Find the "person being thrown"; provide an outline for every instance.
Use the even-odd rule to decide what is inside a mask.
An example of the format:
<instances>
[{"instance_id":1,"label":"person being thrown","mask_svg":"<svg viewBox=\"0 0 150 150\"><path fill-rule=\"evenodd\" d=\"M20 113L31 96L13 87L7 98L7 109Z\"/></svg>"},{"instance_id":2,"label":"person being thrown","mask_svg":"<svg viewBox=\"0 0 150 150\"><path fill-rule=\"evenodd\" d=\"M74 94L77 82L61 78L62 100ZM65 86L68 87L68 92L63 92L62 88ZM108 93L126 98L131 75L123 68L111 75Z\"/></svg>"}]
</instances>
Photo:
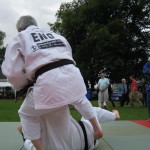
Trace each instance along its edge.
<instances>
[{"instance_id":1,"label":"person being thrown","mask_svg":"<svg viewBox=\"0 0 150 150\"><path fill-rule=\"evenodd\" d=\"M116 110L112 110L112 112L109 111L101 108L99 107L93 107L96 117L96 118L99 123L99 124L103 122L106 122L115 120L120 119L120 116L118 111ZM22 131L22 127L20 123L17 127L17 131L18 130L20 134L22 134L24 145L25 149L28 150L35 150L35 148L31 141L29 139L25 139L23 134ZM93 133L91 129L92 127L89 121L83 117L82 116L81 121L84 123L85 127L88 137L88 141L89 145L91 142L91 138L92 140ZM49 128L49 124L52 124L49 121L49 114L47 114L43 117L45 117L44 121L42 118L42 126L44 126L43 130L46 130L41 132L47 132L47 128L48 128ZM99 142L99 140L96 140L94 143L96 144L92 147L88 149L94 149L98 146ZM47 135L49 133L47 133L42 136L48 137ZM46 129L45 126L47 127Z\"/></svg>"},{"instance_id":2,"label":"person being thrown","mask_svg":"<svg viewBox=\"0 0 150 150\"><path fill-rule=\"evenodd\" d=\"M85 144L83 138L83 132L81 126L71 119L69 110L68 109L68 104L73 104L76 108L85 119L89 120L92 125L93 133L93 137L95 140L101 138L103 134L99 124L96 119L93 108L91 104L85 95L87 93L83 78L79 70L75 65L75 62L72 56L72 50L70 45L64 37L49 30L38 27L36 21L33 17L29 16L21 16L18 21L16 25L18 33L7 46L5 54L5 59L2 64L2 71L12 85L13 88L18 91L23 89L31 83L34 84L28 90L25 99L18 112L20 117L23 132L25 139L31 140L36 150L41 150L60 149L69 150L74 148L79 149L83 149ZM48 124L51 129L48 136L52 137L51 141L47 141L47 143L42 139L41 130L41 120L44 119L44 114L49 114L49 120L52 124ZM56 139L59 144L54 143ZM55 125L52 123L55 121Z\"/></svg>"}]
</instances>

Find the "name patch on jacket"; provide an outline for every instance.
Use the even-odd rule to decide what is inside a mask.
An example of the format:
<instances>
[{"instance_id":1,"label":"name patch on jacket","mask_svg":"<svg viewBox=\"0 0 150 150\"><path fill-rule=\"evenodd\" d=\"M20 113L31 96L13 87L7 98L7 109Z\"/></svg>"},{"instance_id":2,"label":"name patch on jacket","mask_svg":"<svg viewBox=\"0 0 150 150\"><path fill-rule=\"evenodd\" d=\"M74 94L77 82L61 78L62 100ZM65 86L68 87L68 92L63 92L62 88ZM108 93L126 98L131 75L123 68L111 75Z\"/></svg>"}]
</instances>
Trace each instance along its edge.
<instances>
[{"instance_id":1,"label":"name patch on jacket","mask_svg":"<svg viewBox=\"0 0 150 150\"><path fill-rule=\"evenodd\" d=\"M59 39L55 39L57 40L53 40L41 43L37 43L38 48L40 49L44 49L48 48L57 47L65 46L65 44Z\"/></svg>"},{"instance_id":2,"label":"name patch on jacket","mask_svg":"<svg viewBox=\"0 0 150 150\"><path fill-rule=\"evenodd\" d=\"M31 33L31 35L33 39L33 41L37 44L32 46L33 51L36 51L40 49L44 49L56 47L60 47L67 46L59 39L55 39L53 35L50 33L45 33L47 34L41 33Z\"/></svg>"}]
</instances>

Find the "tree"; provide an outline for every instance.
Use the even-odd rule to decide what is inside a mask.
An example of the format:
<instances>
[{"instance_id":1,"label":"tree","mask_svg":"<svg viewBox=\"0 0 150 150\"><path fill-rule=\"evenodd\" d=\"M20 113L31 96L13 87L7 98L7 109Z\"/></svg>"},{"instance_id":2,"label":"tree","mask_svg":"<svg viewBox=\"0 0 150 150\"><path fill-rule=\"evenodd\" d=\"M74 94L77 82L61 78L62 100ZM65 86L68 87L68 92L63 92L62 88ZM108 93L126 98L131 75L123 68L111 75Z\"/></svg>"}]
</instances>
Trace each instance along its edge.
<instances>
[{"instance_id":1,"label":"tree","mask_svg":"<svg viewBox=\"0 0 150 150\"><path fill-rule=\"evenodd\" d=\"M2 62L4 57L5 51L5 47L3 47L3 41L5 37L5 33L1 31L0 32L0 65Z\"/></svg>"},{"instance_id":2,"label":"tree","mask_svg":"<svg viewBox=\"0 0 150 150\"><path fill-rule=\"evenodd\" d=\"M148 32L143 32L143 29L147 29L150 22L149 14L150 10L150 4L149 0L85 0L75 0L71 3L63 3L57 13L57 21L53 24L49 24L52 29L62 34L67 38L71 45L73 49L73 55L84 77L90 79L93 84L97 77L100 70L105 66L111 71L111 76L112 80L119 79L123 77L128 77L133 71L138 72L141 68L149 56L148 51L149 47L148 42L150 36Z\"/></svg>"},{"instance_id":3,"label":"tree","mask_svg":"<svg viewBox=\"0 0 150 150\"><path fill-rule=\"evenodd\" d=\"M148 51L150 47L149 46L149 39L150 35L148 32L144 32L145 29L149 28L150 20L149 16L150 14L150 4L149 0L129 0L131 1L126 0L122 0L121 3L121 7L123 19L124 26L126 31L128 40L127 41L128 49L130 49L129 57L130 56L129 60L131 60L127 62L127 66L129 66L132 70L135 69L137 73L138 71L136 70L139 70L147 60L149 56L149 52ZM135 59L132 59L133 58Z\"/></svg>"},{"instance_id":4,"label":"tree","mask_svg":"<svg viewBox=\"0 0 150 150\"><path fill-rule=\"evenodd\" d=\"M5 33L1 31L0 32L0 47L4 46L3 45L3 41L5 37Z\"/></svg>"},{"instance_id":5,"label":"tree","mask_svg":"<svg viewBox=\"0 0 150 150\"><path fill-rule=\"evenodd\" d=\"M3 48L0 48L0 63L1 65L4 59L5 52L6 48L5 47L1 47Z\"/></svg>"}]
</instances>

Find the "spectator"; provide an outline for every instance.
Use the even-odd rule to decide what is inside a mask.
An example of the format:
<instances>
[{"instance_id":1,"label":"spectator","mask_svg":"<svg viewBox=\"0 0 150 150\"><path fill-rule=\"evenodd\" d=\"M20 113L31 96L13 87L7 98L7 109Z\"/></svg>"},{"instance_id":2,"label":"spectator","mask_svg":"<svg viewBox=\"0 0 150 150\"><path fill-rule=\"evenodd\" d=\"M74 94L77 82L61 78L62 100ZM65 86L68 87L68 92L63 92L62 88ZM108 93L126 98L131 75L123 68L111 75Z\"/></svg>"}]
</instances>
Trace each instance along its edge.
<instances>
[{"instance_id":1,"label":"spectator","mask_svg":"<svg viewBox=\"0 0 150 150\"><path fill-rule=\"evenodd\" d=\"M150 62L147 62L143 67L143 72L145 75L147 79L146 89L147 93L147 102L148 114L149 122L150 120Z\"/></svg>"},{"instance_id":2,"label":"spectator","mask_svg":"<svg viewBox=\"0 0 150 150\"><path fill-rule=\"evenodd\" d=\"M147 107L147 98L146 85L146 78L143 77L141 81L142 81L142 86L141 90L142 94L142 102L145 107Z\"/></svg>"},{"instance_id":3,"label":"spectator","mask_svg":"<svg viewBox=\"0 0 150 150\"><path fill-rule=\"evenodd\" d=\"M99 79L97 87L98 91L98 103L99 107L106 108L107 108L108 96L109 98L108 93L108 88L110 83L109 82L108 78L104 77L107 75L105 73L101 73L100 76L102 78Z\"/></svg>"},{"instance_id":4,"label":"spectator","mask_svg":"<svg viewBox=\"0 0 150 150\"><path fill-rule=\"evenodd\" d=\"M110 84L109 84L108 89L109 101L111 102L113 109L115 106L115 104L112 98L113 88L112 90L111 80L109 80Z\"/></svg>"},{"instance_id":5,"label":"spectator","mask_svg":"<svg viewBox=\"0 0 150 150\"><path fill-rule=\"evenodd\" d=\"M122 96L120 98L120 107L123 107L125 102L128 103L129 101L129 88L126 82L126 79L124 78L121 80L122 84L122 90L123 88Z\"/></svg>"},{"instance_id":6,"label":"spectator","mask_svg":"<svg viewBox=\"0 0 150 150\"><path fill-rule=\"evenodd\" d=\"M129 96L130 102L129 103L129 107L133 107L133 100L135 100L140 103L140 106L143 106L142 102L139 100L138 93L138 85L136 80L134 76L135 75L131 75L130 77L131 83Z\"/></svg>"}]
</instances>

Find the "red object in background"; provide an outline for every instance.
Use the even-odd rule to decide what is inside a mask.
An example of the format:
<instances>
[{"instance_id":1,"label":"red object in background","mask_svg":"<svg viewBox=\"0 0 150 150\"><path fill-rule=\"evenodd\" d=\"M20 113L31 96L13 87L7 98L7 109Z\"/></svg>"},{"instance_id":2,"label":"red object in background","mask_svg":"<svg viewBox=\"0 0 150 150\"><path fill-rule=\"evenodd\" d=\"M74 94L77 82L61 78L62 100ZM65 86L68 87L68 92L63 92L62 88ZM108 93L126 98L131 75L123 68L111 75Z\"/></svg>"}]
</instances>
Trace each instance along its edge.
<instances>
[{"instance_id":1,"label":"red object in background","mask_svg":"<svg viewBox=\"0 0 150 150\"><path fill-rule=\"evenodd\" d=\"M140 125L150 128L150 120L132 120L130 121Z\"/></svg>"}]
</instances>

